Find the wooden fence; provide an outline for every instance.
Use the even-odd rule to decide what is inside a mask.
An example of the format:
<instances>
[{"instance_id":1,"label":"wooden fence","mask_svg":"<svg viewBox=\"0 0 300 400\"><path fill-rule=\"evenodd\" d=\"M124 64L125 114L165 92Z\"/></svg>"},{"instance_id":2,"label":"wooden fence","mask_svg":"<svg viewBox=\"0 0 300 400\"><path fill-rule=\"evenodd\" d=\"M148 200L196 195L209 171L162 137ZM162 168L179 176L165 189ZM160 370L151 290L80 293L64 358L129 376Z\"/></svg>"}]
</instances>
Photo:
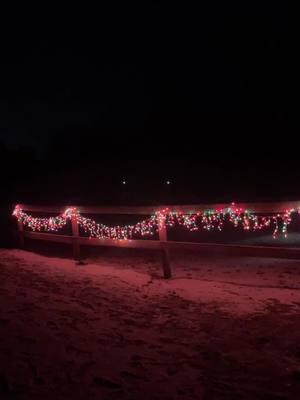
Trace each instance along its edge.
<instances>
[{"instance_id":1,"label":"wooden fence","mask_svg":"<svg viewBox=\"0 0 300 400\"><path fill-rule=\"evenodd\" d=\"M18 229L22 248L25 243L25 238L49 241L70 244L73 248L73 255L76 260L80 259L80 247L84 245L93 246L104 246L134 248L151 249L161 250L162 259L163 273L165 278L170 278L172 275L170 263L169 250L176 249L206 251L231 255L290 258L300 259L300 248L236 245L222 244L168 241L167 230L164 218L161 218L159 222L159 240L124 240L104 239L84 237L80 236L79 226L75 216L71 220L72 236L49 233L25 231L22 222L18 222ZM76 206L77 210L82 214L105 214L110 215L114 214L125 215L151 215L159 210L167 208L171 211L176 212L181 212L186 214L209 209L223 209L231 206L228 204L199 204L197 205L149 207L108 207ZM237 206L248 210L255 214L266 214L281 213L291 209L298 209L300 201L295 202L265 203L239 203ZM64 212L66 208L58 207L30 205L20 204L20 208L25 212L60 214Z\"/></svg>"}]
</instances>

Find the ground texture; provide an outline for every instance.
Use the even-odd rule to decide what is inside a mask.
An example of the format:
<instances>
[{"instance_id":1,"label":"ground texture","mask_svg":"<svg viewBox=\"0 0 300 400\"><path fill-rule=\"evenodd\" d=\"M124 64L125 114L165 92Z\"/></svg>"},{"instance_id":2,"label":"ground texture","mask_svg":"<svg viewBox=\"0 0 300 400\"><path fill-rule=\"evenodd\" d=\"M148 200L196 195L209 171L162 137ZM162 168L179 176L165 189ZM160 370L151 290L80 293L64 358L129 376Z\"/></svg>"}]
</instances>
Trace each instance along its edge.
<instances>
[{"instance_id":1,"label":"ground texture","mask_svg":"<svg viewBox=\"0 0 300 400\"><path fill-rule=\"evenodd\" d=\"M0 399L150 399L229 399L250 399L261 400L300 399L300 262L294 261L263 259L222 258L179 255L173 258L174 279L167 281L161 279L159 258L146 254L133 255L111 253L89 259L85 265L79 265L68 259L50 258L19 250L0 250Z\"/></svg>"}]
</instances>

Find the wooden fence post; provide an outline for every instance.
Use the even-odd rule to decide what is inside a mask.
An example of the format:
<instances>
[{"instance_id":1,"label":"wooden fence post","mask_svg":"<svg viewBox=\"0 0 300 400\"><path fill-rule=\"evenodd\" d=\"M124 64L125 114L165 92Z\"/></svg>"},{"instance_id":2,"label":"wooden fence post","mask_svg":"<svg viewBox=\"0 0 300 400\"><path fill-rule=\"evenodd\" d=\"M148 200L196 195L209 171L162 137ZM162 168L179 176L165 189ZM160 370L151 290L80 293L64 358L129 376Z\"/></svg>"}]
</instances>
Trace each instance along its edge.
<instances>
[{"instance_id":1,"label":"wooden fence post","mask_svg":"<svg viewBox=\"0 0 300 400\"><path fill-rule=\"evenodd\" d=\"M23 248L24 248L25 244L24 235L24 228L22 220L18 220L18 229L19 239L20 247Z\"/></svg>"},{"instance_id":2,"label":"wooden fence post","mask_svg":"<svg viewBox=\"0 0 300 400\"><path fill-rule=\"evenodd\" d=\"M162 214L160 213L158 218L159 226L159 239L161 243L161 247L162 261L163 268L164 278L167 279L172 277L172 274L170 264L169 251L167 247L166 248L167 236L167 232L166 225L165 220L166 222L166 217Z\"/></svg>"},{"instance_id":3,"label":"wooden fence post","mask_svg":"<svg viewBox=\"0 0 300 400\"><path fill-rule=\"evenodd\" d=\"M72 229L72 233L73 251L73 257L75 260L79 260L80 258L80 245L78 240L79 236L79 227L77 219L77 213L75 212L76 213L72 213L71 221Z\"/></svg>"}]
</instances>

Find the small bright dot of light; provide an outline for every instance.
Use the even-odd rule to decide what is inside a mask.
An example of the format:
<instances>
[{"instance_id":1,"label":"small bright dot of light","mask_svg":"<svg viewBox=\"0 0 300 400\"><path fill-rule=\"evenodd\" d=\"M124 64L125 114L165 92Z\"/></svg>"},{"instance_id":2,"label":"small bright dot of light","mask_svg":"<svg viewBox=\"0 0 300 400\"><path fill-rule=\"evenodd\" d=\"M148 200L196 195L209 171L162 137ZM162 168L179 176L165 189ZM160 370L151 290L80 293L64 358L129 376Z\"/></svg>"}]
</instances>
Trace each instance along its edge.
<instances>
[{"instance_id":1,"label":"small bright dot of light","mask_svg":"<svg viewBox=\"0 0 300 400\"><path fill-rule=\"evenodd\" d=\"M123 186L124 185L127 183L124 179L122 182Z\"/></svg>"},{"instance_id":2,"label":"small bright dot of light","mask_svg":"<svg viewBox=\"0 0 300 400\"><path fill-rule=\"evenodd\" d=\"M171 183L168 179L166 182L167 185L170 185Z\"/></svg>"}]
</instances>

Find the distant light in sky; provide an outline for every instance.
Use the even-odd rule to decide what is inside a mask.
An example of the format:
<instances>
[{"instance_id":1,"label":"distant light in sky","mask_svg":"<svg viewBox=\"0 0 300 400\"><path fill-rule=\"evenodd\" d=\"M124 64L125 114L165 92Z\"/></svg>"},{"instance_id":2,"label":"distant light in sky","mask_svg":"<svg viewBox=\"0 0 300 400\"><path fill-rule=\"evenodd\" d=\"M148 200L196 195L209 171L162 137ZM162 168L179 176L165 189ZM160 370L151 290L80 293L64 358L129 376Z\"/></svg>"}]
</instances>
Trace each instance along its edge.
<instances>
[{"instance_id":1,"label":"distant light in sky","mask_svg":"<svg viewBox=\"0 0 300 400\"><path fill-rule=\"evenodd\" d=\"M170 185L171 183L170 179L169 181L168 179L166 182L167 185Z\"/></svg>"},{"instance_id":2,"label":"distant light in sky","mask_svg":"<svg viewBox=\"0 0 300 400\"><path fill-rule=\"evenodd\" d=\"M126 185L127 182L124 180L122 182L123 185Z\"/></svg>"}]
</instances>

